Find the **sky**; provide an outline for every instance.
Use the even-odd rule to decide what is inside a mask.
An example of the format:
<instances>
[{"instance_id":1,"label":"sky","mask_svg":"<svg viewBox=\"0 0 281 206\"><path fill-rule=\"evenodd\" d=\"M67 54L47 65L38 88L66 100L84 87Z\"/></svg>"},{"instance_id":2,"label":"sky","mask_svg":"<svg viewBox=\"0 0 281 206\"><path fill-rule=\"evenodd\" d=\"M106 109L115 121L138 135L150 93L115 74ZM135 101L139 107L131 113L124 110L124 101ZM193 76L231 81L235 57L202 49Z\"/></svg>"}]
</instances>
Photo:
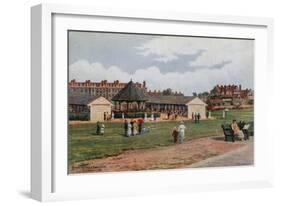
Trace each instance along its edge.
<instances>
[{"instance_id":1,"label":"sky","mask_svg":"<svg viewBox=\"0 0 281 206\"><path fill-rule=\"evenodd\" d=\"M143 82L145 79L148 89L155 90L161 90L170 88L174 91L181 91L186 95L190 95L194 92L198 93L211 90L216 84L241 84L243 88L247 88L254 89L254 40L240 39L212 38L181 36L154 35L93 32L89 32L69 31L69 80L76 79L76 81L83 81L87 80L96 81L106 80L110 81L119 80L122 82L127 82L131 79L135 82Z\"/></svg>"}]
</instances>

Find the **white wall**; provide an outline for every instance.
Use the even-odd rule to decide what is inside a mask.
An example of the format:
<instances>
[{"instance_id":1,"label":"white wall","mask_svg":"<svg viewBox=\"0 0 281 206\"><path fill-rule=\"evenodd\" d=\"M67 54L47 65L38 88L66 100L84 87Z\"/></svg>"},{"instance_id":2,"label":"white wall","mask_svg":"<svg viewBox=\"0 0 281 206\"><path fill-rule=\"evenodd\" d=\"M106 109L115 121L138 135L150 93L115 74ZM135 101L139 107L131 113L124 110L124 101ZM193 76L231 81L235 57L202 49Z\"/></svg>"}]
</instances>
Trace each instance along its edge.
<instances>
[{"instance_id":1,"label":"white wall","mask_svg":"<svg viewBox=\"0 0 281 206\"><path fill-rule=\"evenodd\" d=\"M29 90L30 82L30 31L30 18L29 7L42 1L35 0L9 0L1 2L0 11L1 30L0 34L1 68L0 82L1 86L0 117L1 124L0 141L0 163L1 167L0 174L0 205L38 205L40 204L28 198L30 163L29 158L30 152L30 119L29 112L30 94ZM50 0L49 2L61 3L66 2L74 4L83 4L95 6L101 5L115 7L124 7L131 8L164 11L166 10L197 13L220 14L255 16L262 16L273 17L275 20L275 77L274 82L276 90L275 102L280 102L280 91L281 65L279 60L281 53L281 15L279 1L265 0L214 0L210 1L198 0L133 0L105 0L101 1L95 0ZM273 189L262 189L206 193L182 194L170 196L166 195L159 196L137 197L114 199L77 202L71 202L55 203L62 205L75 205L79 204L88 205L202 205L226 205L230 206L235 205L280 205L281 201L280 177L281 171L280 166L281 138L278 121L281 115L279 110L275 111L272 106L271 114L276 114L272 119L272 129L276 131L275 153L276 169L276 178L277 186Z\"/></svg>"},{"instance_id":2,"label":"white wall","mask_svg":"<svg viewBox=\"0 0 281 206\"><path fill-rule=\"evenodd\" d=\"M200 113L200 118L202 119L206 119L206 106L207 106L202 100L198 98L194 98L194 99L190 101L187 105L188 105L188 118L192 118L192 113L195 114Z\"/></svg>"}]
</instances>

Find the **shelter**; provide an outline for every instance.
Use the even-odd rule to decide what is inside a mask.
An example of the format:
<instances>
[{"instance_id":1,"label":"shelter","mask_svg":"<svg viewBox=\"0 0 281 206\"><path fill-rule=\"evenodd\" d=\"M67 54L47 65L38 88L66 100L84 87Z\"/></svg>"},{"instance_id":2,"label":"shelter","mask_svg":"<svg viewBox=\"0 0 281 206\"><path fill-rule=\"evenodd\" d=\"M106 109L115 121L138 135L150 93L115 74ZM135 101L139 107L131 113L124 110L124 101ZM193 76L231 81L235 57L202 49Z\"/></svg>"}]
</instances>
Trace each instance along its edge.
<instances>
[{"instance_id":1,"label":"shelter","mask_svg":"<svg viewBox=\"0 0 281 206\"><path fill-rule=\"evenodd\" d=\"M91 96L69 96L68 101L69 99L69 111L75 114L77 114L77 121L79 118L79 114L84 114L88 116L88 120L96 122L97 121L104 121L104 113L111 114L113 104L110 101L103 97Z\"/></svg>"},{"instance_id":2,"label":"shelter","mask_svg":"<svg viewBox=\"0 0 281 206\"><path fill-rule=\"evenodd\" d=\"M132 80L129 83L113 97L112 100L115 104L115 109L119 111L140 111L145 109L145 103L148 99L148 98L145 94L143 89L138 87L134 84Z\"/></svg>"},{"instance_id":3,"label":"shelter","mask_svg":"<svg viewBox=\"0 0 281 206\"><path fill-rule=\"evenodd\" d=\"M200 113L201 118L204 119L206 118L206 108L207 104L199 98L198 97L188 96L168 96L162 95L164 96L150 96L148 102L147 100L146 106L147 110L151 111L168 113L168 112L180 114L181 115L190 118L192 117L192 113Z\"/></svg>"}]
</instances>

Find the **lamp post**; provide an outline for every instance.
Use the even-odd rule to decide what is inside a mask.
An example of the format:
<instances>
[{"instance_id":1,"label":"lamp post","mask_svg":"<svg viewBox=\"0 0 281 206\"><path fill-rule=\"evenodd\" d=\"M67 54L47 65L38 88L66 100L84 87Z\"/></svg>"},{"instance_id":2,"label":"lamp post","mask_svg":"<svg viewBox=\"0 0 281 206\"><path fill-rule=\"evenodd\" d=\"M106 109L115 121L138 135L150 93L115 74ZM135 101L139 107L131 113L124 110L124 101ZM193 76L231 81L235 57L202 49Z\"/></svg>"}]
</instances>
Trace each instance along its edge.
<instances>
[{"instance_id":1,"label":"lamp post","mask_svg":"<svg viewBox=\"0 0 281 206\"><path fill-rule=\"evenodd\" d=\"M227 108L223 110L223 118L226 119L227 118L227 114L229 110L229 108L228 110Z\"/></svg>"}]
</instances>

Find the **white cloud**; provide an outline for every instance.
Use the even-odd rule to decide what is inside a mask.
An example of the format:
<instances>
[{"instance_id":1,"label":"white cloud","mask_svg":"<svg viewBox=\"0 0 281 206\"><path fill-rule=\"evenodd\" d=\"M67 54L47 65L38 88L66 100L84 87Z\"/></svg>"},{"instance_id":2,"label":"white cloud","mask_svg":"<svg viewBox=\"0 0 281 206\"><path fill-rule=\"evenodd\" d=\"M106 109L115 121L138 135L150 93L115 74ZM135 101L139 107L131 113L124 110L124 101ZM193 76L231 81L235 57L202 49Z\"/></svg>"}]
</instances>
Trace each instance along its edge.
<instances>
[{"instance_id":1,"label":"white cloud","mask_svg":"<svg viewBox=\"0 0 281 206\"><path fill-rule=\"evenodd\" d=\"M83 81L87 80L98 81L105 79L109 81L118 80L122 82L128 82L132 78L134 82L141 82L145 80L149 89L154 90L162 90L167 88L171 88L175 91L180 91L185 93L185 95L190 95L194 92L210 91L216 84L242 84L243 86L250 87L252 86L252 80L249 80L249 75L240 75L245 73L245 71L235 67L231 65L227 65L222 69L211 69L203 68L193 71L187 71L183 73L172 72L164 74L161 73L159 68L154 66L140 69L136 69L134 74L131 75L125 72L120 68L116 66L111 66L107 68L100 63L90 63L85 60L80 60L70 65L69 70L69 79L75 79L78 81Z\"/></svg>"},{"instance_id":2,"label":"white cloud","mask_svg":"<svg viewBox=\"0 0 281 206\"><path fill-rule=\"evenodd\" d=\"M166 37L162 36L164 37L157 37L150 40L145 43L137 48L139 50L139 54L144 55L142 56L155 55L159 56L154 59L161 62L167 62L172 61L178 59L177 55L182 54L195 54L198 52L198 48L192 50L192 41L190 41L186 38L180 37Z\"/></svg>"},{"instance_id":3,"label":"white cloud","mask_svg":"<svg viewBox=\"0 0 281 206\"><path fill-rule=\"evenodd\" d=\"M190 61L190 66L206 66L206 67L221 63L226 61L230 61L238 66L243 66L243 64L248 64L253 62L252 55L253 57L253 41L248 40L230 39L216 38L174 37L164 36L162 37L156 37L148 41L142 45L136 48L139 50L138 54L145 56L156 55L155 60L157 61L166 62L173 61L178 59L178 55L194 55L201 51L203 51L199 57L195 59Z\"/></svg>"}]
</instances>

